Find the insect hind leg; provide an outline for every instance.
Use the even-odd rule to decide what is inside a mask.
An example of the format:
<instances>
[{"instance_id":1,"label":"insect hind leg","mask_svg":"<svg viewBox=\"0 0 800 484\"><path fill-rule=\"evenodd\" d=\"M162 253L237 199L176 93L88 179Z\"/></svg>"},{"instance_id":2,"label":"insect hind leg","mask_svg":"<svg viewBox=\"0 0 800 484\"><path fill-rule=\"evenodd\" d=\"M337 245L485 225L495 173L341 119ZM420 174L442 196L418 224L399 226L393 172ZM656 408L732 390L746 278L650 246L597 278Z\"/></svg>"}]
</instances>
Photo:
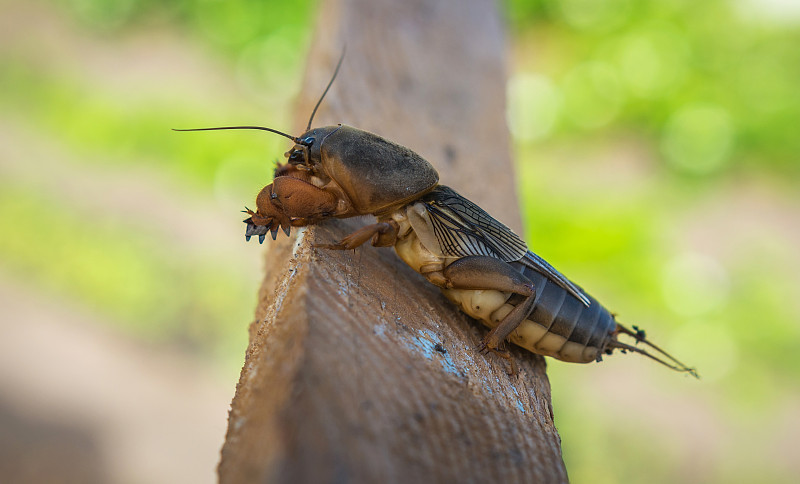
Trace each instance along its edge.
<instances>
[{"instance_id":1,"label":"insect hind leg","mask_svg":"<svg viewBox=\"0 0 800 484\"><path fill-rule=\"evenodd\" d=\"M523 301L515 306L484 338L480 347L482 351L491 351L506 359L510 359L510 353L506 350L501 349L501 345L512 332L525 320L532 310L536 292L532 282L506 262L493 257L483 256L468 256L457 260L445 268L443 272L447 287L455 289L494 290L519 294L525 297Z\"/></svg>"}]
</instances>

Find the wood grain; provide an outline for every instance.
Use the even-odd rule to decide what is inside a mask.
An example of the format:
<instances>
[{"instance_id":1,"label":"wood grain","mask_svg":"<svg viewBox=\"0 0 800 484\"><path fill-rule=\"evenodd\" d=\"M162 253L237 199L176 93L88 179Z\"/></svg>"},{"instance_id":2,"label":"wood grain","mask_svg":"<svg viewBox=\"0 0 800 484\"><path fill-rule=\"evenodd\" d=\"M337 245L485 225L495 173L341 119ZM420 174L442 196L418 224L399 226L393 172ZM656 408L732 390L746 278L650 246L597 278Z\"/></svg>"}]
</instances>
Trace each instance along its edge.
<instances>
[{"instance_id":1,"label":"wood grain","mask_svg":"<svg viewBox=\"0 0 800 484\"><path fill-rule=\"evenodd\" d=\"M230 412L229 427L219 467L220 482L563 482L567 480L553 419L544 359L516 348L511 349L521 373L511 378L503 361L475 350L487 330L461 313L418 274L403 264L390 249L363 247L354 251L334 252L312 248L314 243L330 243L369 222L370 218L327 222L272 245L243 369ZM439 170L442 183L452 186L515 229L520 227L505 119L505 36L493 2L445 0L330 0L320 5L301 98L297 105L295 133L300 133L319 94L323 90L344 44L348 51L339 76L315 119L315 126L344 123L372 131L416 150Z\"/></svg>"}]
</instances>

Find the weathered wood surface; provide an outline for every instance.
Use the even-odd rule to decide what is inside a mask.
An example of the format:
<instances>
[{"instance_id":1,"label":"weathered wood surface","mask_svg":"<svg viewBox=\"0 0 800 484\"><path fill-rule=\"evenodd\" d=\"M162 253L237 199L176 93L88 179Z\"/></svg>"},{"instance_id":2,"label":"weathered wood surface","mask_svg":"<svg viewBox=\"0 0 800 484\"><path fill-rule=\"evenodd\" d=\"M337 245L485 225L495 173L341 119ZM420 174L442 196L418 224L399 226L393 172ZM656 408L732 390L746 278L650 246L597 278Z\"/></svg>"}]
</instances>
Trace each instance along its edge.
<instances>
[{"instance_id":1,"label":"weathered wood surface","mask_svg":"<svg viewBox=\"0 0 800 484\"><path fill-rule=\"evenodd\" d=\"M370 220L329 221L294 238L272 243L246 359L233 402L219 473L222 483L279 482L566 482L566 476L553 417L543 358L512 348L521 373L511 378L502 360L475 350L487 330L461 313L419 275L403 264L391 250L365 246L354 251L336 252L313 249L312 243L332 243ZM315 119L314 126L344 123L372 131L414 149L438 168L443 183L451 185L515 229L520 227L504 112L506 75L504 33L496 6L488 1L430 0L334 0L321 2L300 102L297 107L295 133L301 133L313 105L328 79L344 44L348 51L339 76Z\"/></svg>"}]
</instances>

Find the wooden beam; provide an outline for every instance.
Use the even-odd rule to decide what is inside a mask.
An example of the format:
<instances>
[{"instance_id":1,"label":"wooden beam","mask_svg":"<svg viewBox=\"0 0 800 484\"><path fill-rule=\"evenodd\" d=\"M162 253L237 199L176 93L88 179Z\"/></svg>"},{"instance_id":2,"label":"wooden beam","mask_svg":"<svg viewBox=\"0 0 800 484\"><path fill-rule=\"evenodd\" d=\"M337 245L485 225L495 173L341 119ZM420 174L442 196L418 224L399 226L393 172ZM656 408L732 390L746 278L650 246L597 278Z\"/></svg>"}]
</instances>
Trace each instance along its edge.
<instances>
[{"instance_id":1,"label":"wooden beam","mask_svg":"<svg viewBox=\"0 0 800 484\"><path fill-rule=\"evenodd\" d=\"M544 359L513 347L512 351L521 373L509 377L504 361L476 350L487 330L461 313L431 285L401 262L392 249L365 247L343 253L314 249L313 244L334 242L370 220L329 221L274 244L267 254L267 268L244 365L233 402L219 472L221 483L284 482L566 482L559 437L554 426ZM439 170L442 183L450 185L517 230L520 226L505 117L505 36L495 4L487 1L431 0L333 0L321 2L307 65L307 73L296 115L296 133L302 132L311 110L331 74L344 44L348 52L338 77L315 119L314 126L344 123L377 133L417 151Z\"/></svg>"}]
</instances>

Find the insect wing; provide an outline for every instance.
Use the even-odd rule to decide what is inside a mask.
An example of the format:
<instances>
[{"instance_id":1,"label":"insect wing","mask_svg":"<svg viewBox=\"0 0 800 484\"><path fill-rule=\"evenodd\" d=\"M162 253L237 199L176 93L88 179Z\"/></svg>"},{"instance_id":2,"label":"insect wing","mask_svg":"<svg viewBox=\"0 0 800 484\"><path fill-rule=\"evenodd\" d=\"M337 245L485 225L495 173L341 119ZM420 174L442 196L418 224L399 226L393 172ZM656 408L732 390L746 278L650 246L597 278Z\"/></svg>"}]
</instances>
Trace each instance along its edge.
<instances>
[{"instance_id":1,"label":"insect wing","mask_svg":"<svg viewBox=\"0 0 800 484\"><path fill-rule=\"evenodd\" d=\"M517 261L526 255L527 249L525 242L505 225L496 220L478 206L451 189L440 185L423 198L432 223L435 235L445 255L464 257L474 255L490 256L509 262Z\"/></svg>"},{"instance_id":2,"label":"insect wing","mask_svg":"<svg viewBox=\"0 0 800 484\"><path fill-rule=\"evenodd\" d=\"M506 262L518 262L544 275L589 307L590 302L579 288L539 256L528 250L526 243L509 228L492 217L478 206L448 187L440 185L422 198L430 217L435 236L444 254L459 257L478 255L495 257Z\"/></svg>"},{"instance_id":3,"label":"insect wing","mask_svg":"<svg viewBox=\"0 0 800 484\"><path fill-rule=\"evenodd\" d=\"M527 253L519 262L528 267L546 276L579 300L587 307L591 304L587 296L583 294L582 290L564 276L538 255L528 250Z\"/></svg>"}]
</instances>

